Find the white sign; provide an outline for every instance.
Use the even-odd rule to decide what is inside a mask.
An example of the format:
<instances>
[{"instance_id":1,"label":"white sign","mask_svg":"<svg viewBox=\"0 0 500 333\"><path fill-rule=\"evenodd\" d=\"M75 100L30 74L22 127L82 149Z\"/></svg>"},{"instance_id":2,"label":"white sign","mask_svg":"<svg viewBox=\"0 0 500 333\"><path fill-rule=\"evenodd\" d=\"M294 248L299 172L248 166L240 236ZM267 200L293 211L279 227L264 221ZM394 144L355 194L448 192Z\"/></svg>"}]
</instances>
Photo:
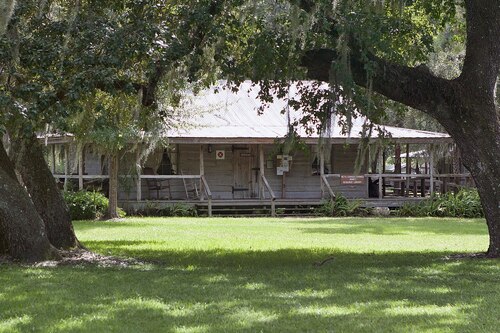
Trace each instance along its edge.
<instances>
[{"instance_id":1,"label":"white sign","mask_svg":"<svg viewBox=\"0 0 500 333\"><path fill-rule=\"evenodd\" d=\"M288 155L277 155L278 163L278 164L277 168L278 168L282 169L280 170L277 169L278 174L278 175L282 175L284 171L285 172L289 172L290 168L290 161L292 161L292 157Z\"/></svg>"},{"instance_id":2,"label":"white sign","mask_svg":"<svg viewBox=\"0 0 500 333\"><path fill-rule=\"evenodd\" d=\"M219 160L224 160L225 158L225 151L223 150L216 150L216 159Z\"/></svg>"}]
</instances>

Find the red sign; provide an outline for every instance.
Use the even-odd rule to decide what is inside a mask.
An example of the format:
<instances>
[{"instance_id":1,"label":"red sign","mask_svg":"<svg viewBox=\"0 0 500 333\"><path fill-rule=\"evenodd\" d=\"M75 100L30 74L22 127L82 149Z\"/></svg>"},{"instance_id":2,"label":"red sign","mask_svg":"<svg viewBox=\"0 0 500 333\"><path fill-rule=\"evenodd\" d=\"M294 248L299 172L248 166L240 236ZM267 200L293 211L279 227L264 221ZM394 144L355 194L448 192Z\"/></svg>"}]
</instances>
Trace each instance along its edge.
<instances>
[{"instance_id":1,"label":"red sign","mask_svg":"<svg viewBox=\"0 0 500 333\"><path fill-rule=\"evenodd\" d=\"M221 160L225 159L225 151L223 150L217 150L216 153L216 159Z\"/></svg>"},{"instance_id":2,"label":"red sign","mask_svg":"<svg viewBox=\"0 0 500 333\"><path fill-rule=\"evenodd\" d=\"M365 178L364 176L346 175L341 175L340 180L341 184L348 185L360 185L365 184Z\"/></svg>"}]
</instances>

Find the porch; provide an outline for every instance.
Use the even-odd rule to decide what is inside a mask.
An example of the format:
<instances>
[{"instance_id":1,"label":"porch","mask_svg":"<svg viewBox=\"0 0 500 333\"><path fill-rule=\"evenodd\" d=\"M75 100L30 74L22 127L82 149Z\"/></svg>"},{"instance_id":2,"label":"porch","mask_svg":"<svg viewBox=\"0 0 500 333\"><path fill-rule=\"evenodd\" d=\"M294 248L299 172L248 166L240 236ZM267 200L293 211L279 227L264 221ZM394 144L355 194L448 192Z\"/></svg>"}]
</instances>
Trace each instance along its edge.
<instances>
[{"instance_id":1,"label":"porch","mask_svg":"<svg viewBox=\"0 0 500 333\"><path fill-rule=\"evenodd\" d=\"M162 207L182 204L194 207L208 217L223 212L241 214L254 211L272 215L288 210L297 215L301 212L306 213L339 194L350 200L358 200L363 207L399 207L405 203L418 201L437 193L445 193L474 185L468 173L438 173L433 154L423 157L411 156L410 143L406 143L406 164L402 165L401 153L397 148L401 143L396 143L393 150L374 149L375 162L365 166L362 174L354 174L357 150L356 141L346 147L345 141L333 140L329 154L317 147L317 140L308 140L309 153L297 151L292 155L276 155L275 145L266 140L261 143L247 144L243 141L199 143L194 140L173 140L169 149L164 149L153 154L143 163L138 163L140 151L124 153L120 162L121 171L119 176L119 204L127 210L133 212L145 207ZM81 152L71 150L71 141L63 144L48 146L48 161L55 177L66 188L80 189L97 188L106 193L108 180L106 156L95 154L90 146L84 147ZM393 171L385 164L391 157L395 163ZM427 146L432 151L433 143ZM413 142L421 146L423 142ZM56 160L63 155L61 162Z\"/></svg>"},{"instance_id":2,"label":"porch","mask_svg":"<svg viewBox=\"0 0 500 333\"><path fill-rule=\"evenodd\" d=\"M119 200L120 206L130 212L143 211L146 207L159 209L170 206L183 205L196 208L199 213L209 216L216 215L309 215L313 210L343 191L350 187L358 192L360 184L368 193L373 190L373 179L377 180L378 197L348 198L348 200L359 202L360 206L369 208L380 207L396 208L408 203L416 203L437 193L442 194L474 185L469 174L406 174L383 173L379 174L367 174L359 176L336 174L324 174L319 177L320 181L316 189L320 195L316 198L283 198L277 197L264 174L260 175L261 190L259 198L240 198L214 199L209 183L204 175L156 175L120 176L124 178L128 178L135 182L137 191L135 198L131 200L126 198ZM101 181L109 179L107 175L55 175L56 178L66 183L72 180L80 183L81 189L85 188L86 181ZM173 187L175 182L182 182L184 186L185 198L173 198L165 193ZM151 197L151 192L144 198L142 192L142 184L152 181L156 184L166 182L170 185L154 185L160 187L152 189L156 192L156 197ZM195 194L188 190L186 183L192 184Z\"/></svg>"}]
</instances>

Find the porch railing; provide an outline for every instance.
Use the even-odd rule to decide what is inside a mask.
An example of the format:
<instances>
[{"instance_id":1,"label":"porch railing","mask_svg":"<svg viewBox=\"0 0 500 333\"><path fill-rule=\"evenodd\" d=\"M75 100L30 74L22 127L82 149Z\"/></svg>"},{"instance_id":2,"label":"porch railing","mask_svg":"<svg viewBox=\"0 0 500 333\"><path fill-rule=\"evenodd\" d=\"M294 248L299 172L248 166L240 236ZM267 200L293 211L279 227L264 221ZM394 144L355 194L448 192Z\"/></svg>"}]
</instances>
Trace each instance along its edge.
<instances>
[{"instance_id":1,"label":"porch railing","mask_svg":"<svg viewBox=\"0 0 500 333\"><path fill-rule=\"evenodd\" d=\"M204 175L139 175L138 177L128 176L124 176L130 178L136 178L136 200L141 202L142 198L142 181L150 179L159 181L170 180L188 180L199 181L202 193L206 196L208 205L208 215L212 217L212 193ZM110 178L108 175L74 175L54 174L54 178L64 179L65 185L69 179L79 179L79 188L83 190L83 184L82 180L92 180L97 179L102 180ZM199 196L200 201L204 201L204 195Z\"/></svg>"},{"instance_id":2,"label":"porch railing","mask_svg":"<svg viewBox=\"0 0 500 333\"><path fill-rule=\"evenodd\" d=\"M427 194L432 195L437 191L443 193L447 193L451 187L455 188L468 187L473 187L474 183L470 174L436 174L432 173L428 174L407 174L403 173L399 174L387 173L382 173L378 174L364 174L365 179L372 178L378 178L378 197L383 198L387 196L393 196L405 197L410 196L411 191L414 197L420 196L425 197ZM392 191L391 195L386 193Z\"/></svg>"},{"instance_id":3,"label":"porch railing","mask_svg":"<svg viewBox=\"0 0 500 333\"><path fill-rule=\"evenodd\" d=\"M275 203L276 197L267 179L264 174L261 174L262 184L263 182L264 187L268 192L270 196L271 210L271 214L273 217L276 216L276 212ZM264 198L266 197L263 194Z\"/></svg>"},{"instance_id":4,"label":"porch railing","mask_svg":"<svg viewBox=\"0 0 500 333\"><path fill-rule=\"evenodd\" d=\"M398 174L390 173L383 173L379 174L376 173L372 174L365 174L364 176L369 198L370 196L370 183L367 179L373 179L378 180L378 184L374 183L375 190L378 194L378 198L391 197L407 197L412 196L416 197L420 196L424 197L438 192L442 193L446 193L453 189L458 189L464 187L473 187L474 183L470 174L436 174L432 173L428 174L408 174L402 173ZM331 198L335 197L334 189L337 185L331 183L330 179L341 179L341 174L325 174L320 176L321 190L322 196L328 194ZM357 186L364 186L360 184Z\"/></svg>"}]
</instances>

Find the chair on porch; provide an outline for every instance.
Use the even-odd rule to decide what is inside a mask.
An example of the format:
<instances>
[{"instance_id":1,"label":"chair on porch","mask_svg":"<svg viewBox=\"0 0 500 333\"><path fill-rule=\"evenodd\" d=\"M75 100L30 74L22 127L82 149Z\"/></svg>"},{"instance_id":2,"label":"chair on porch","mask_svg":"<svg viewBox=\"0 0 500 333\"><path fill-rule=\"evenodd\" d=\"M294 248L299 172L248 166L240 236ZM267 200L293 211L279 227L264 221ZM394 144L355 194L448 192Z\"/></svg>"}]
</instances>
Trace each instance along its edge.
<instances>
[{"instance_id":1,"label":"chair on porch","mask_svg":"<svg viewBox=\"0 0 500 333\"><path fill-rule=\"evenodd\" d=\"M196 181L193 179L188 179L182 178L183 183L186 195L186 200L196 200L200 198L200 195ZM184 175L183 171L181 169L179 174Z\"/></svg>"},{"instance_id":2,"label":"chair on porch","mask_svg":"<svg viewBox=\"0 0 500 333\"><path fill-rule=\"evenodd\" d=\"M146 183L148 190L148 198L151 198L151 192L156 192L156 198L157 200L164 199L170 199L171 197L171 192L170 181L167 179L162 180L158 179L146 178ZM145 169L144 167L142 174L145 175L157 175L152 168L146 167ZM167 197L165 198L161 198L160 195L165 189L167 192Z\"/></svg>"}]
</instances>

